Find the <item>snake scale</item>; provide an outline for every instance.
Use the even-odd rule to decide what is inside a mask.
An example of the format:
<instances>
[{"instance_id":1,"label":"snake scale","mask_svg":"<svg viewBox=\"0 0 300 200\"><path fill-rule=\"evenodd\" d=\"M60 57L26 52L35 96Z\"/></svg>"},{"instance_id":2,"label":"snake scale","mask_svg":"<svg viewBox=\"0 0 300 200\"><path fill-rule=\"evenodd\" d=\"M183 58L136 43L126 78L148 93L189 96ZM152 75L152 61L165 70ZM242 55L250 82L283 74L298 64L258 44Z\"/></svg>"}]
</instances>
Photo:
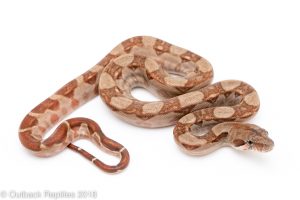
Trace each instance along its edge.
<instances>
[{"instance_id":1,"label":"snake scale","mask_svg":"<svg viewBox=\"0 0 300 200\"><path fill-rule=\"evenodd\" d=\"M60 124L48 138L44 139L44 134L53 127L67 115L83 104L98 95L117 116L123 120L134 125L149 128L162 127L176 124L173 132L176 143L186 152L193 155L205 155L223 146L231 146L237 149L264 152L270 151L274 145L273 141L268 137L267 131L255 125L241 122L252 116L258 111L260 104L258 95L254 88L245 82L234 80L228 80L211 84L213 76L213 70L211 64L204 58L192 52L159 39L148 36L137 36L128 39L119 44L98 63L88 71L68 83L51 96L38 105L26 115L20 126L19 133L19 139L24 146L38 156L51 156L61 151L67 147L81 154L101 169L110 173L118 172L127 167L129 160L129 153L122 145L105 136L98 125L92 120L85 118L75 118L69 119ZM71 143L82 138L88 139L107 152L120 157L120 162L116 165L107 165L84 150ZM154 94L160 97L161 101L149 102L138 100L131 95L131 90L136 87L145 88Z\"/></svg>"}]
</instances>

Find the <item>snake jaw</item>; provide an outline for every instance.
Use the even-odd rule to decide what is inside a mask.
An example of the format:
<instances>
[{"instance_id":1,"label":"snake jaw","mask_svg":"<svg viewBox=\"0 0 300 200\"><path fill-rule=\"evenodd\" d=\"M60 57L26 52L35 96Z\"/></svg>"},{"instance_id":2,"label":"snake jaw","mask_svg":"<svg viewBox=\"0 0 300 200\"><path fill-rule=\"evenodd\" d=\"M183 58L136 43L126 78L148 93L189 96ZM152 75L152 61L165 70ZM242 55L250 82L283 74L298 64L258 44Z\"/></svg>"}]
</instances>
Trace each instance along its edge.
<instances>
[{"instance_id":1,"label":"snake jaw","mask_svg":"<svg viewBox=\"0 0 300 200\"><path fill-rule=\"evenodd\" d=\"M260 152L268 152L272 150L274 146L274 142L269 138L263 138L265 139L261 142L257 143L254 145L253 144L253 148L252 150Z\"/></svg>"}]
</instances>

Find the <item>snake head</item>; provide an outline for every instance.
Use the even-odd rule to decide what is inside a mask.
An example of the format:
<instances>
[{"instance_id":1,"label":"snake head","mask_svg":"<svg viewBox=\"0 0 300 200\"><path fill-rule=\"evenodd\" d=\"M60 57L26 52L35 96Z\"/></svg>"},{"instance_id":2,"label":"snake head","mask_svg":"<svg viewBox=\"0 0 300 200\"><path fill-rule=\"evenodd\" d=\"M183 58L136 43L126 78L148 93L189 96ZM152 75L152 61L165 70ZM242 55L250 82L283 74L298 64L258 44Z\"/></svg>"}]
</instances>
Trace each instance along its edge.
<instances>
[{"instance_id":1,"label":"snake head","mask_svg":"<svg viewBox=\"0 0 300 200\"><path fill-rule=\"evenodd\" d=\"M268 136L268 132L264 129L252 124L248 124L246 123L244 124L240 124L237 126L233 126L233 127L230 131L231 135L233 136L231 140L231 145L235 148L241 150L251 150L261 152L267 152L272 150L274 145L274 142Z\"/></svg>"}]
</instances>

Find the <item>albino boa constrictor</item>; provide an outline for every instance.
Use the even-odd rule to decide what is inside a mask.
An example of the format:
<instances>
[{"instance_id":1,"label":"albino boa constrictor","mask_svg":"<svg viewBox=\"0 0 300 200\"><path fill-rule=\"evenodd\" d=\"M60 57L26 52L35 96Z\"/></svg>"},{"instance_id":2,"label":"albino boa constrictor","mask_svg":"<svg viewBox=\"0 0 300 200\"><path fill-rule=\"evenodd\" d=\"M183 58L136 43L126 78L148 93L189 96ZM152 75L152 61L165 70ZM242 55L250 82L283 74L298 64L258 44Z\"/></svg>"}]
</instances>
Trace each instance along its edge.
<instances>
[{"instance_id":1,"label":"albino boa constrictor","mask_svg":"<svg viewBox=\"0 0 300 200\"><path fill-rule=\"evenodd\" d=\"M162 127L176 124L174 131L174 137L177 144L186 152L193 155L205 155L223 146L231 146L235 148L245 150L249 149L264 152L270 151L275 143L268 137L267 131L255 125L238 122L253 116L258 110L260 105L258 96L255 90L248 84L240 81L232 80L223 81L209 85L213 76L213 71L209 61L187 50L173 45L159 39L147 36L139 36L125 40L116 47L91 69L68 83L55 93L37 106L25 117L20 126L19 137L22 144L38 156L51 156L68 147L83 155L104 171L112 173L117 172L125 168L129 162L129 155L127 150L120 144L106 137L96 123L89 119L83 118L72 118L60 124L51 136L43 140L43 135L69 113L99 94L103 100L117 116L131 124L144 127ZM105 164L84 150L72 144L76 139L86 138L91 140L101 148L113 154L121 157L119 164L112 166ZM163 99L161 101L147 102L135 99L131 94L131 90L136 87L144 87Z\"/></svg>"}]
</instances>

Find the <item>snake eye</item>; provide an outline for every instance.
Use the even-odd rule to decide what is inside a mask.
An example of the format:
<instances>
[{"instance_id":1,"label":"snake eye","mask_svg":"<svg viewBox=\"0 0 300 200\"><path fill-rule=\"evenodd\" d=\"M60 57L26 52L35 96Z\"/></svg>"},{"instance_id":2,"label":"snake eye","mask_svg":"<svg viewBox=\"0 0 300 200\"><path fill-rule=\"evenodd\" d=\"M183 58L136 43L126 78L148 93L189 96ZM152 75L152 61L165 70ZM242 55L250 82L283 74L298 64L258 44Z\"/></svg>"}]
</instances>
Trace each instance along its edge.
<instances>
[{"instance_id":1,"label":"snake eye","mask_svg":"<svg viewBox=\"0 0 300 200\"><path fill-rule=\"evenodd\" d=\"M245 142L248 144L248 148L251 150L253 147L253 141L249 140Z\"/></svg>"}]
</instances>

